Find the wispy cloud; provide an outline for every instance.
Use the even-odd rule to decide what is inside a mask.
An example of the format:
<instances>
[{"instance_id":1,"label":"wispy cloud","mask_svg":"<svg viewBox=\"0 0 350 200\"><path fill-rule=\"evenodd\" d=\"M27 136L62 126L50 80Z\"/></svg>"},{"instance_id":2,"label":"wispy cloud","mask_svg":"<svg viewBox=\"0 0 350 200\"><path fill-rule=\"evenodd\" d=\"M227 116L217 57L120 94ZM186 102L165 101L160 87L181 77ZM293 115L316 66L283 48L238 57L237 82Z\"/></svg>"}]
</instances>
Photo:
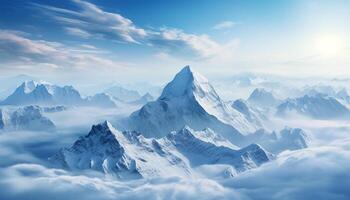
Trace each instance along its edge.
<instances>
[{"instance_id":1,"label":"wispy cloud","mask_svg":"<svg viewBox=\"0 0 350 200\"><path fill-rule=\"evenodd\" d=\"M69 33L76 36L90 37L96 37L108 39L125 42L136 43L147 35L146 31L143 29L135 26L132 21L118 14L104 11L93 4L88 2L77 0L72 1L77 5L78 9L77 11L69 10L45 5L41 5L35 4L40 8L44 10L45 12L50 11L49 14L55 19L61 23L64 24L67 31Z\"/></svg>"},{"instance_id":2,"label":"wispy cloud","mask_svg":"<svg viewBox=\"0 0 350 200\"><path fill-rule=\"evenodd\" d=\"M237 25L237 23L232 21L223 21L219 23L214 26L213 29L217 30L230 29Z\"/></svg>"},{"instance_id":3,"label":"wispy cloud","mask_svg":"<svg viewBox=\"0 0 350 200\"><path fill-rule=\"evenodd\" d=\"M91 3L79 0L72 0L78 6L78 10L71 10L44 5L34 4L39 8L58 22L63 25L66 32L71 35L78 36L85 39L89 38L100 39L105 39L122 42L138 44L159 49L171 55L191 56L197 58L210 58L215 56L222 52L223 45L218 43L205 34L199 35L187 33L181 29L171 28L162 28L156 29L142 28L138 26L131 20L117 13L108 12ZM227 23L220 26L223 27L233 26L232 22L225 22Z\"/></svg>"},{"instance_id":4,"label":"wispy cloud","mask_svg":"<svg viewBox=\"0 0 350 200\"><path fill-rule=\"evenodd\" d=\"M98 55L102 53L97 49L91 49L92 45L73 47L69 46L62 43L31 39L23 34L18 32L7 30L0 30L0 50L1 54L0 56L4 63L11 63L13 67L24 68L32 66L40 66L49 69L87 69L90 67L101 66L99 67L110 68L117 67L119 63Z\"/></svg>"}]
</instances>

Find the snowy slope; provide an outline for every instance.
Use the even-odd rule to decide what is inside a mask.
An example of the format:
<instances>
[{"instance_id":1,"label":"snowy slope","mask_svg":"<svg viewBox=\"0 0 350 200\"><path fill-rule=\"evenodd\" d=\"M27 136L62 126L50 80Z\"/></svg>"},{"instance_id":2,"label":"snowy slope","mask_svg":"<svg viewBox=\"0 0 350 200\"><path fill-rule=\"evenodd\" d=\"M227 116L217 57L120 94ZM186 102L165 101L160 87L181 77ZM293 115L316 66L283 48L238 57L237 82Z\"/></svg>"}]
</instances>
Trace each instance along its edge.
<instances>
[{"instance_id":1,"label":"snowy slope","mask_svg":"<svg viewBox=\"0 0 350 200\"><path fill-rule=\"evenodd\" d=\"M26 107L16 108L1 108L0 111L0 129L11 130L44 130L53 129L55 126L53 122L49 119L43 116L41 110L41 108L37 106L24 106Z\"/></svg>"},{"instance_id":2,"label":"snowy slope","mask_svg":"<svg viewBox=\"0 0 350 200\"><path fill-rule=\"evenodd\" d=\"M246 134L254 132L258 126L249 122L242 114L225 103L218 95L206 78L199 74L192 71L190 67L186 65L175 77L171 82L166 85L161 95L156 101L148 103L139 110L131 114L128 120L129 129L136 130L143 133L147 137L162 137L171 131L178 130L187 125L196 130L201 130L208 127L231 141L238 141Z\"/></svg>"},{"instance_id":3,"label":"snowy slope","mask_svg":"<svg viewBox=\"0 0 350 200\"><path fill-rule=\"evenodd\" d=\"M236 171L240 172L257 167L271 159L272 155L266 152L258 145L253 144L245 148L239 150L235 150L226 145L217 145L218 139L215 135L202 136L187 127L177 132L170 133L166 137L159 139L148 139L136 132L120 132L113 128L109 121L93 126L89 134L77 140L71 148L65 148L60 150L57 154L50 158L50 161L62 167L72 170L93 169L108 174L114 175L122 179L145 178L160 176L192 176L194 167L206 164L225 164L233 166Z\"/></svg>"},{"instance_id":4,"label":"snowy slope","mask_svg":"<svg viewBox=\"0 0 350 200\"><path fill-rule=\"evenodd\" d=\"M232 107L243 114L248 121L261 127L263 127L263 121L267 120L267 117L261 113L263 113L263 112L252 106L246 101L242 99L238 99L231 104Z\"/></svg>"},{"instance_id":5,"label":"snowy slope","mask_svg":"<svg viewBox=\"0 0 350 200\"><path fill-rule=\"evenodd\" d=\"M284 117L289 115L295 113L311 117L317 119L330 119L348 117L349 113L349 109L348 109L336 99L332 97L321 95L317 95L311 96L306 95L302 97L293 99L288 99L277 107L276 115Z\"/></svg>"}]
</instances>

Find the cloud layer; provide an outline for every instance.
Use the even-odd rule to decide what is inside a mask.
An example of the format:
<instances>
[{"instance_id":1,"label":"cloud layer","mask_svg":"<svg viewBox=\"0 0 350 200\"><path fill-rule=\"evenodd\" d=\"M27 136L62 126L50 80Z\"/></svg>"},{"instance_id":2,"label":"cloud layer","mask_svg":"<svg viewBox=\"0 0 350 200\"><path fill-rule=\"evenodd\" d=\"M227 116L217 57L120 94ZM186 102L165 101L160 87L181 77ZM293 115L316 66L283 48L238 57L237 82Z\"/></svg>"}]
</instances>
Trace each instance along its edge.
<instances>
[{"instance_id":1,"label":"cloud layer","mask_svg":"<svg viewBox=\"0 0 350 200\"><path fill-rule=\"evenodd\" d=\"M105 176L99 173L86 171L78 174L59 169L51 168L46 158L62 147L71 145L76 138L82 134L66 127L65 122L60 125L68 129L68 133L61 130L57 132L7 132L0 134L0 193L1 199L22 199L29 196L33 199L59 199L63 196L67 199L157 199L236 199L240 200L295 199L303 200L314 199L348 199L350 195L348 188L350 181L350 140L345 130L334 140L324 136L325 132L319 136L317 130L312 134L320 140L328 141L322 145L296 151L287 151L282 153L273 161L253 170L241 174L232 178L217 176L211 178L209 174L195 178L157 178L122 182L112 177ZM339 130L330 128L327 132L331 133Z\"/></svg>"}]
</instances>

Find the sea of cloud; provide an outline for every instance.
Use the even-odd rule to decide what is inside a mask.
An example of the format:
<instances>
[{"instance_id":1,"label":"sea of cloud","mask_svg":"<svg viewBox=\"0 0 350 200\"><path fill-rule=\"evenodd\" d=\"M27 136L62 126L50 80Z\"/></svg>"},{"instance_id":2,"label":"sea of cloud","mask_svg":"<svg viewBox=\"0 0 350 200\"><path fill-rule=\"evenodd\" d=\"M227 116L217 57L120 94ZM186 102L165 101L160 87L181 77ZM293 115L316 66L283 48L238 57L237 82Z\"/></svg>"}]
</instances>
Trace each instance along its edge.
<instances>
[{"instance_id":1,"label":"sea of cloud","mask_svg":"<svg viewBox=\"0 0 350 200\"><path fill-rule=\"evenodd\" d=\"M182 178L178 177L149 179L126 181L120 181L115 178L92 172L83 172L78 174L60 169L54 169L46 159L61 148L71 146L78 137L86 134L92 124L112 117L115 113L110 111L106 112L96 109L73 109L57 114L52 114L50 118L57 122L57 130L50 132L10 131L0 133L0 199L8 200L15 199L72 199L221 199L240 199L244 200L269 199L350 199L349 187L350 183L350 139L349 132L350 128L348 121L327 121L299 119L290 120L286 122L275 121L275 123L301 127L306 130L311 140L311 147L295 151L285 151L278 155L276 159L256 169L231 177L214 177L215 169L202 168L204 173L211 171L213 176L209 173L205 176L200 176L196 178Z\"/></svg>"}]
</instances>

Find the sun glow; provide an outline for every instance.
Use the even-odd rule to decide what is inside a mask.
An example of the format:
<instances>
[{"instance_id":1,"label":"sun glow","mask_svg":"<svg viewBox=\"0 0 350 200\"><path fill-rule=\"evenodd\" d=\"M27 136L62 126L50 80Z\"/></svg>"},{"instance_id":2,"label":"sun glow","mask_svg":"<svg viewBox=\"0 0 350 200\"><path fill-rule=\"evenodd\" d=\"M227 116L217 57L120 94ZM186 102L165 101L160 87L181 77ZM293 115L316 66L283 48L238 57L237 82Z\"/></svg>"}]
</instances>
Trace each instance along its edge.
<instances>
[{"instance_id":1,"label":"sun glow","mask_svg":"<svg viewBox=\"0 0 350 200\"><path fill-rule=\"evenodd\" d=\"M319 53L320 55L325 56L333 56L339 54L343 49L343 44L344 44L343 40L339 35L333 34L322 34L315 37L314 44L315 51Z\"/></svg>"}]
</instances>

